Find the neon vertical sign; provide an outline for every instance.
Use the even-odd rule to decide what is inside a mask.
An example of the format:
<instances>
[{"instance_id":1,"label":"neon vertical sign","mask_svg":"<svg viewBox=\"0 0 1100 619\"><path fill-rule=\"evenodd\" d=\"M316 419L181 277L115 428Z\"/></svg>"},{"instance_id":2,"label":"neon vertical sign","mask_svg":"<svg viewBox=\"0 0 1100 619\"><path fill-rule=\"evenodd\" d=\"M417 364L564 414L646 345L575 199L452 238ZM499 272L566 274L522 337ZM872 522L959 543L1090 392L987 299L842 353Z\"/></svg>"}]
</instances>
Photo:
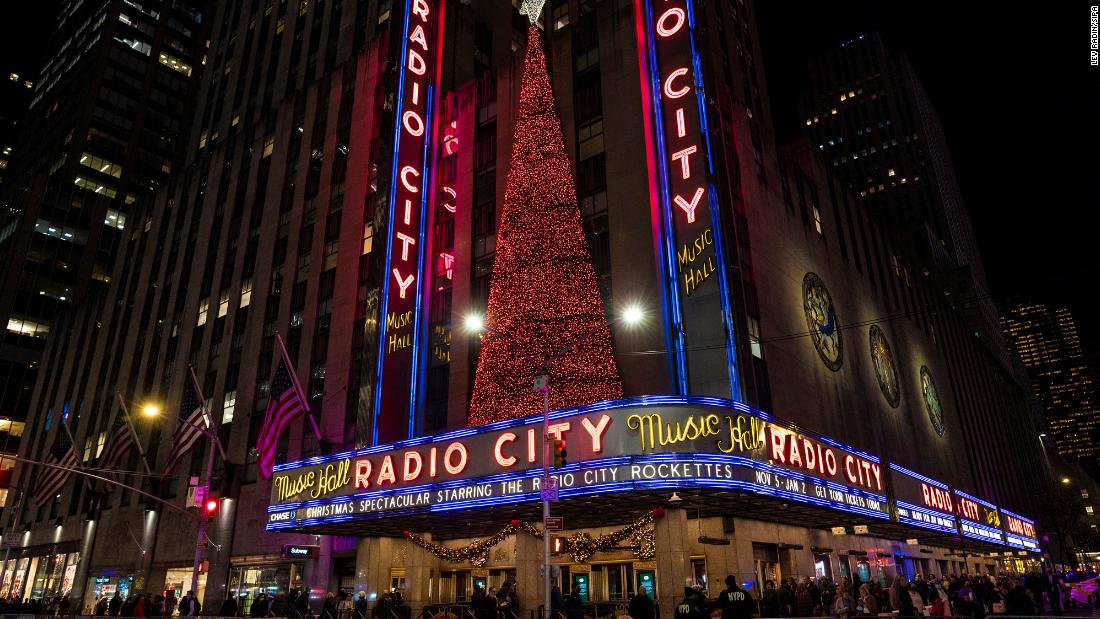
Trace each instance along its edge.
<instances>
[{"instance_id":1,"label":"neon vertical sign","mask_svg":"<svg viewBox=\"0 0 1100 619\"><path fill-rule=\"evenodd\" d=\"M657 177L655 185L660 194L653 204L657 211L653 219L666 302L666 326L677 388L682 393L740 398L729 291L724 265L723 239L708 134L706 109L700 64L695 41L694 7L691 0L645 0L636 17L645 27L637 29L643 69L643 95L650 97L644 104L653 121L649 136L650 173Z\"/></svg>"},{"instance_id":2,"label":"neon vertical sign","mask_svg":"<svg viewBox=\"0 0 1100 619\"><path fill-rule=\"evenodd\" d=\"M431 188L428 162L434 124L434 98L439 77L438 64L443 7L439 0L407 0L405 6L400 57L390 193L383 290L380 317L378 362L374 396L372 439L375 444L411 437L415 430L422 359L423 323L421 316L427 293L426 260L430 222L427 212L428 196Z\"/></svg>"}]
</instances>

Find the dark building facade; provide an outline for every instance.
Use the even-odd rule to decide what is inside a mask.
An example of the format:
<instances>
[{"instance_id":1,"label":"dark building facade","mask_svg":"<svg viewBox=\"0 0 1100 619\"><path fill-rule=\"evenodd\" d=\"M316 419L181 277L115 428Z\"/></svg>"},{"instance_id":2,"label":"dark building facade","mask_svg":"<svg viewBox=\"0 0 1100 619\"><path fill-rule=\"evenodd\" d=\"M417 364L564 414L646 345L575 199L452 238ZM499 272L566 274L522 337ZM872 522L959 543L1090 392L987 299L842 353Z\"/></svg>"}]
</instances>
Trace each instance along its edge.
<instances>
[{"instance_id":1,"label":"dark building facade","mask_svg":"<svg viewBox=\"0 0 1100 619\"><path fill-rule=\"evenodd\" d=\"M436 180L425 204L433 215L424 336L422 406L408 425L416 438L464 428L480 340L459 328L466 313L486 308L528 32L516 2L261 1L218 4L184 163L135 215L142 225L127 226L108 285L63 317L47 345L22 456L44 459L66 414L83 462L92 467L121 400L161 402L172 414L193 366L229 458L217 464L213 490L221 499L199 583L190 582L194 521L129 491L102 492L74 478L53 501L40 505L25 499L4 514L4 584L32 596L66 589L87 601L114 588L200 590L208 605L233 590L250 599L258 590L406 589L413 605L466 601L477 578L491 585L519 578L525 609L537 606L537 547L529 538L509 539L482 563L442 562L401 539L403 525L453 541L489 534L509 508L469 517L380 518L367 523L270 532L272 483L257 479L254 453L281 336L302 382L323 440L301 419L278 442L277 463L332 459L349 449L374 448L375 381L390 217L402 42L412 7L442 18L437 130L429 149ZM837 180L814 146L775 144L751 3L693 2L700 84L709 85L690 130L711 190L699 250L714 252L691 286L706 284L702 313L676 323L671 301L683 273L673 269L682 248L667 239L656 170L660 149L649 125L666 110L678 131L669 101L687 85L658 76L647 37L682 32L666 21L655 27L645 0L551 2L543 16L548 63L590 253L607 314L629 302L647 306L648 327L612 331L625 396L675 396L683 406L725 406L771 424L769 412L857 459L868 450L896 464L900 475L958 491L1027 515L1031 489L1047 482L1046 468L1036 457L1026 394L987 343L977 342L964 314L945 300L941 281L922 272L923 256L897 241L885 219ZM688 509L656 524L656 559L614 549L588 560L554 559L558 574L592 575L591 601L622 601L648 573L663 605L677 595L684 577L713 586L727 573L757 585L777 576L877 577L1026 567L1014 550L993 559L991 546L958 533L931 537L887 510L882 478L870 500L880 507L830 511L792 491L777 496L681 489L695 509L690 530L732 542L710 547L687 538ZM555 504L577 522L601 513L602 523L565 528L598 534L664 494L665 484L596 502L574 498ZM202 466L204 445L154 491L181 506ZM164 463L173 431L167 421L136 424L152 466ZM31 468L18 467L13 484L24 498L33 487ZM833 536L828 526L852 528L871 525L868 535ZM142 557L127 542L127 528L141 532ZM75 575L53 579L48 567L60 562ZM668 218L677 235L697 220ZM676 324L695 324L678 349ZM130 471L142 466L135 451L124 464ZM926 549L908 548L902 540L916 537ZM528 501L510 517L530 516Z\"/></svg>"},{"instance_id":2,"label":"dark building facade","mask_svg":"<svg viewBox=\"0 0 1100 619\"><path fill-rule=\"evenodd\" d=\"M1100 429L1100 404L1094 379L1083 350L1078 329L1070 309L1039 303L1023 303L1008 308L1001 315L1001 325L1010 348L1027 369L1033 394L1042 406L1053 444L1060 455L1067 459L1095 465L1100 451L1097 440Z\"/></svg>"},{"instance_id":3,"label":"dark building facade","mask_svg":"<svg viewBox=\"0 0 1100 619\"><path fill-rule=\"evenodd\" d=\"M940 120L923 86L906 56L891 53L877 32L857 36L813 60L809 71L810 93L806 105L804 127L822 159L862 207L878 212L896 243L914 256L920 269L934 274L944 289L955 295L959 310L967 312L994 352L1004 349L996 324L996 314L981 260Z\"/></svg>"},{"instance_id":4,"label":"dark building facade","mask_svg":"<svg viewBox=\"0 0 1100 619\"><path fill-rule=\"evenodd\" d=\"M0 226L0 285L6 292L0 300L0 319L7 325L0 340L0 416L24 422L27 416L44 345L58 312L83 298L91 290L106 290L116 253L128 230L138 224L132 219L136 203L159 188L180 161L181 139L188 129L195 74L203 61L205 2L152 3L115 0L91 2L63 2L51 33L50 48L21 118L21 141L10 146L0 199L3 203Z\"/></svg>"}]
</instances>

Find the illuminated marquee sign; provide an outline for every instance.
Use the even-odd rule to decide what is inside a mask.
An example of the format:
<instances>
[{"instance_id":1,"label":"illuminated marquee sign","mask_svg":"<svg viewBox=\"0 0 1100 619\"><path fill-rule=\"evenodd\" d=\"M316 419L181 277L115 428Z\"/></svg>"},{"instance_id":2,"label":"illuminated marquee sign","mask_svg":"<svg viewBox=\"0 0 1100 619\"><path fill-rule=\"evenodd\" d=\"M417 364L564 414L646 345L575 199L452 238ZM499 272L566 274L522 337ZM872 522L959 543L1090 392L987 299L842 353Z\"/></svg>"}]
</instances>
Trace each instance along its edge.
<instances>
[{"instance_id":1,"label":"illuminated marquee sign","mask_svg":"<svg viewBox=\"0 0 1100 619\"><path fill-rule=\"evenodd\" d=\"M958 533L954 502L951 491L947 485L892 463L890 467L892 476L896 513L899 522L951 533Z\"/></svg>"},{"instance_id":2,"label":"illuminated marquee sign","mask_svg":"<svg viewBox=\"0 0 1100 619\"><path fill-rule=\"evenodd\" d=\"M424 277L430 225L427 209L430 188L428 159L434 126L435 87L439 78L437 57L442 29L444 3L438 0L407 0L405 5L400 57L394 140L393 169L391 179L383 289L379 323L379 346L374 405L373 443L387 442L412 436L416 417L421 358L420 349L425 336L421 332L429 277Z\"/></svg>"},{"instance_id":3,"label":"illuminated marquee sign","mask_svg":"<svg viewBox=\"0 0 1100 619\"><path fill-rule=\"evenodd\" d=\"M973 538L1000 543L1004 542L1003 534L1001 530L1001 518L997 507L988 502L959 490L954 490L955 504L962 535Z\"/></svg>"},{"instance_id":4,"label":"illuminated marquee sign","mask_svg":"<svg viewBox=\"0 0 1100 619\"><path fill-rule=\"evenodd\" d=\"M1039 546L1034 522L1028 519L1003 509L1001 511L1005 543L1010 546L1026 550L1038 550Z\"/></svg>"},{"instance_id":5,"label":"illuminated marquee sign","mask_svg":"<svg viewBox=\"0 0 1100 619\"><path fill-rule=\"evenodd\" d=\"M882 466L877 457L779 423L766 414L728 400L668 396L637 398L602 403L551 413L550 434L568 441L570 464L555 471L561 497L667 487L671 484L744 490L883 519L889 518L887 498L881 493L882 479L873 473ZM277 466L273 477L267 529L279 529L425 511L439 511L538 500L541 482L541 417L536 416ZM795 443L802 459L792 459L793 450L773 451L777 436ZM819 468L806 465L806 457L837 463Z\"/></svg>"},{"instance_id":6,"label":"illuminated marquee sign","mask_svg":"<svg viewBox=\"0 0 1100 619\"><path fill-rule=\"evenodd\" d=\"M723 241L710 149L700 59L695 52L693 0L637 1L638 42L648 151L653 228L666 302L666 328L674 358L677 388L683 393L703 393L739 398L729 292L723 257Z\"/></svg>"}]
</instances>

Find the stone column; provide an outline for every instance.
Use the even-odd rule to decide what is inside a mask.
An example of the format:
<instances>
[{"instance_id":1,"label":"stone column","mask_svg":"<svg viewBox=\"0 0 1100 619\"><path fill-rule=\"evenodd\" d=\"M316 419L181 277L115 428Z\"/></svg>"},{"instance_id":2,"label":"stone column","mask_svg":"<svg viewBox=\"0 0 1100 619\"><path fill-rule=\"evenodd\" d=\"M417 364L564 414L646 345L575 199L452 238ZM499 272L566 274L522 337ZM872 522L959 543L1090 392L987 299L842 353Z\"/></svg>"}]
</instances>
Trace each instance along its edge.
<instances>
[{"instance_id":1,"label":"stone column","mask_svg":"<svg viewBox=\"0 0 1100 619\"><path fill-rule=\"evenodd\" d=\"M155 592L159 590L150 586L150 570L155 552L156 536L160 513L158 508L144 511L142 521L141 544L143 550L136 559L135 571L134 588L136 592L143 593Z\"/></svg>"},{"instance_id":2,"label":"stone column","mask_svg":"<svg viewBox=\"0 0 1100 619\"><path fill-rule=\"evenodd\" d=\"M516 585L519 596L519 616L528 618L533 612L537 617L539 606L544 603L543 580L543 541L525 533L519 532L514 537L514 544L516 575Z\"/></svg>"},{"instance_id":3,"label":"stone column","mask_svg":"<svg viewBox=\"0 0 1100 619\"><path fill-rule=\"evenodd\" d=\"M683 595L683 587L691 585L690 558L687 519L687 513L684 509L666 507L665 516L655 521L655 536L657 575L657 600L660 606L662 616L671 616L674 612L675 607Z\"/></svg>"},{"instance_id":4,"label":"stone column","mask_svg":"<svg viewBox=\"0 0 1100 619\"><path fill-rule=\"evenodd\" d=\"M235 514L237 506L237 500L225 499L220 502L219 509L207 526L209 542L203 558L207 563L206 584L201 608L214 612L219 609L228 595L227 586L233 540Z\"/></svg>"},{"instance_id":5,"label":"stone column","mask_svg":"<svg viewBox=\"0 0 1100 619\"><path fill-rule=\"evenodd\" d=\"M391 555L400 555L404 560L406 589L404 593L406 603L416 612L431 602L430 594L436 594L430 589L438 589L438 582L432 582L437 561L436 556L422 548L403 539L393 541ZM431 533L423 533L425 541L431 541ZM388 581L389 575L387 570L386 577Z\"/></svg>"},{"instance_id":6,"label":"stone column","mask_svg":"<svg viewBox=\"0 0 1100 619\"><path fill-rule=\"evenodd\" d=\"M318 540L319 550L317 558L305 562L303 584L310 595L310 607L314 612L320 614L327 592L331 590L332 571L331 548L331 537L326 535L319 535Z\"/></svg>"},{"instance_id":7,"label":"stone column","mask_svg":"<svg viewBox=\"0 0 1100 619\"><path fill-rule=\"evenodd\" d=\"M76 601L78 612L86 606L90 600L84 600L85 590L89 576L89 569L92 556L92 550L95 544L98 520L87 520L80 523L82 531L80 551L80 556L72 588L69 594L71 599ZM25 578L28 584L24 584L25 590L29 591L33 581L33 575L27 574Z\"/></svg>"}]
</instances>

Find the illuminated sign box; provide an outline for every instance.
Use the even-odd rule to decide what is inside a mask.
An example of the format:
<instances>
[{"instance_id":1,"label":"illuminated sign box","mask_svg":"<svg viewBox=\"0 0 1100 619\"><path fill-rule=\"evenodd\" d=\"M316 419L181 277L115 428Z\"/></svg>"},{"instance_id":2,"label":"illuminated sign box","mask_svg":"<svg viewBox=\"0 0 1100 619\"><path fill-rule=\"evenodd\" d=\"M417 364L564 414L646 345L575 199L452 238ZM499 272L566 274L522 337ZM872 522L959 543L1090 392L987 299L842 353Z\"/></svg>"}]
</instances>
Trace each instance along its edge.
<instances>
[{"instance_id":1,"label":"illuminated sign box","mask_svg":"<svg viewBox=\"0 0 1100 619\"><path fill-rule=\"evenodd\" d=\"M1040 550L1034 521L1015 514L1005 509L1000 509L1005 543L1010 546L1026 550Z\"/></svg>"},{"instance_id":2,"label":"illuminated sign box","mask_svg":"<svg viewBox=\"0 0 1100 619\"><path fill-rule=\"evenodd\" d=\"M606 402L551 413L550 433L568 440L570 464L554 471L561 497L685 486L737 489L883 519L890 518L880 459L825 437L809 434L737 402L715 398L655 396ZM443 511L538 500L541 482L541 417L535 416L275 466L267 527L274 530L431 511Z\"/></svg>"},{"instance_id":3,"label":"illuminated sign box","mask_svg":"<svg viewBox=\"0 0 1100 619\"><path fill-rule=\"evenodd\" d=\"M315 545L282 545L282 557L292 557L307 558L319 556L319 546Z\"/></svg>"},{"instance_id":4,"label":"illuminated sign box","mask_svg":"<svg viewBox=\"0 0 1100 619\"><path fill-rule=\"evenodd\" d=\"M890 467L895 499L895 511L899 522L949 533L958 533L958 526L954 511L954 500L950 488L945 484L895 464L891 463Z\"/></svg>"},{"instance_id":5,"label":"illuminated sign box","mask_svg":"<svg viewBox=\"0 0 1100 619\"><path fill-rule=\"evenodd\" d=\"M954 490L956 511L960 525L960 530L963 536L998 543L1004 543L1000 513L995 505L956 489Z\"/></svg>"}]
</instances>

